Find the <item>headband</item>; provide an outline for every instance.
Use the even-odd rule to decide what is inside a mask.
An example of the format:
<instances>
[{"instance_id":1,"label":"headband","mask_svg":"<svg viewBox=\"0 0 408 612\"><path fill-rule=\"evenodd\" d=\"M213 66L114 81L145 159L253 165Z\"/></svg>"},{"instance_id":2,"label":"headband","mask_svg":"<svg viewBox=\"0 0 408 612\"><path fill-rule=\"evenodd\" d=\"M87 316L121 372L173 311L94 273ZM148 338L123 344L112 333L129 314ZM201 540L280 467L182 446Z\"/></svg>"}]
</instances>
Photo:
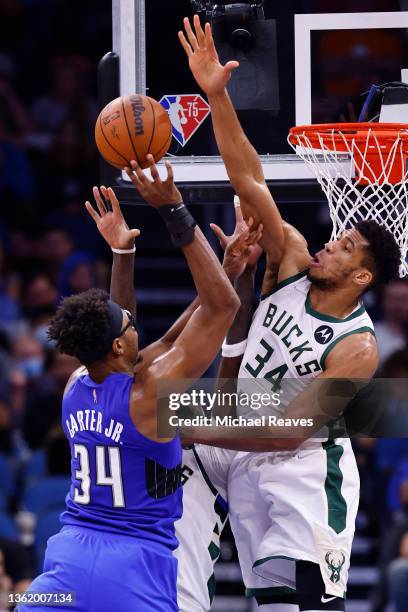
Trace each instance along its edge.
<instances>
[{"instance_id":1,"label":"headband","mask_svg":"<svg viewBox=\"0 0 408 612\"><path fill-rule=\"evenodd\" d=\"M95 360L100 360L104 358L111 349L112 343L115 338L119 337L122 329L123 323L123 310L116 303L111 300L108 300L107 303L110 321L110 325L106 332L101 340L100 346L102 347L100 353Z\"/></svg>"}]
</instances>

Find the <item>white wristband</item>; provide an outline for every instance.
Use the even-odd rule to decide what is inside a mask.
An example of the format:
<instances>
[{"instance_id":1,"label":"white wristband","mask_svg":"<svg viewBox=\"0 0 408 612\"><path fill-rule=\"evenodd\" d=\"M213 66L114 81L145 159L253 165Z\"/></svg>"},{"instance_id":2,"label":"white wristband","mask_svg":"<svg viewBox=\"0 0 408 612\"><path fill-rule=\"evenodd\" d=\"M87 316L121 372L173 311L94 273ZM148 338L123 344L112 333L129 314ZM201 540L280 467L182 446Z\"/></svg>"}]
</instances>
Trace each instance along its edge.
<instances>
[{"instance_id":1,"label":"white wristband","mask_svg":"<svg viewBox=\"0 0 408 612\"><path fill-rule=\"evenodd\" d=\"M228 344L224 341L222 348L222 356L229 358L236 357L244 354L247 344L247 339L239 343L233 344Z\"/></svg>"},{"instance_id":2,"label":"white wristband","mask_svg":"<svg viewBox=\"0 0 408 612\"><path fill-rule=\"evenodd\" d=\"M136 248L135 246L131 249L116 249L111 247L111 249L114 253L121 254L132 254L136 252Z\"/></svg>"}]
</instances>

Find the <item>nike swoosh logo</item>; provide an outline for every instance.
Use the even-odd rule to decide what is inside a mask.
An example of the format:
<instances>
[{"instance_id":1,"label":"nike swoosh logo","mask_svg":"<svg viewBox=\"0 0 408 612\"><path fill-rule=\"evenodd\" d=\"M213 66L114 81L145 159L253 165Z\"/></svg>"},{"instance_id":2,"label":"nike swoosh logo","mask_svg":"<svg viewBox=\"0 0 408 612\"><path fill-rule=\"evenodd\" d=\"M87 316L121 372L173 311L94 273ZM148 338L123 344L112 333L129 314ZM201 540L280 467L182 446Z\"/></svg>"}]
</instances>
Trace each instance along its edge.
<instances>
[{"instance_id":1,"label":"nike swoosh logo","mask_svg":"<svg viewBox=\"0 0 408 612\"><path fill-rule=\"evenodd\" d=\"M321 597L321 602L324 603L324 604L334 600L335 599L336 599L335 595L334 597L329 597L327 598L324 596Z\"/></svg>"}]
</instances>

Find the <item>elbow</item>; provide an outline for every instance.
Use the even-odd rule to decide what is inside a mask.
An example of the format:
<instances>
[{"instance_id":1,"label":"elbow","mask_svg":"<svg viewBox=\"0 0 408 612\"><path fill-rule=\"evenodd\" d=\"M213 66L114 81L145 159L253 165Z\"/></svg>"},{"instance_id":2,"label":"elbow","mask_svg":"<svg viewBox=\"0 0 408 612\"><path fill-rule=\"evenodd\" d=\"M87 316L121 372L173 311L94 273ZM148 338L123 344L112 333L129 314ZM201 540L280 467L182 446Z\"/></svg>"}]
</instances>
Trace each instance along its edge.
<instances>
[{"instance_id":1,"label":"elbow","mask_svg":"<svg viewBox=\"0 0 408 612\"><path fill-rule=\"evenodd\" d=\"M222 301L215 309L214 314L219 317L222 317L228 329L232 324L241 305L241 302L238 296L233 289Z\"/></svg>"},{"instance_id":2,"label":"elbow","mask_svg":"<svg viewBox=\"0 0 408 612\"><path fill-rule=\"evenodd\" d=\"M206 304L202 299L201 306L207 310L209 316L213 317L216 316L220 321L220 317L226 320L230 325L233 321L240 307L241 301L231 285L223 290L220 287L218 291L214 291L213 299Z\"/></svg>"},{"instance_id":3,"label":"elbow","mask_svg":"<svg viewBox=\"0 0 408 612\"><path fill-rule=\"evenodd\" d=\"M226 310L231 318L231 322L232 322L236 315L241 305L241 301L235 291L232 291L227 299L224 303L225 310Z\"/></svg>"}]
</instances>

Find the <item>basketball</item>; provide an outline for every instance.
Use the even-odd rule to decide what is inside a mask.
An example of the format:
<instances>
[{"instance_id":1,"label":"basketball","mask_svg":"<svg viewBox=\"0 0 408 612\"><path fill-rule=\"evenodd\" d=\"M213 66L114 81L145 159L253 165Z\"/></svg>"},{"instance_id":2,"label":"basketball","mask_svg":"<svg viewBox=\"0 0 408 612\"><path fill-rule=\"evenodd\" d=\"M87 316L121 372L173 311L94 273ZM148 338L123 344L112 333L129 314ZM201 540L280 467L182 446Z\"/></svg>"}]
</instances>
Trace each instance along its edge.
<instances>
[{"instance_id":1,"label":"basketball","mask_svg":"<svg viewBox=\"0 0 408 612\"><path fill-rule=\"evenodd\" d=\"M147 168L146 157L150 152L157 163L166 153L170 145L172 137L172 126L168 114L159 102L149 97L138 94L133 94L117 98L103 108L98 117L95 128L95 138L97 147L102 157L111 165L117 168L122 168L130 165L130 161L135 159L142 168Z\"/></svg>"}]
</instances>

